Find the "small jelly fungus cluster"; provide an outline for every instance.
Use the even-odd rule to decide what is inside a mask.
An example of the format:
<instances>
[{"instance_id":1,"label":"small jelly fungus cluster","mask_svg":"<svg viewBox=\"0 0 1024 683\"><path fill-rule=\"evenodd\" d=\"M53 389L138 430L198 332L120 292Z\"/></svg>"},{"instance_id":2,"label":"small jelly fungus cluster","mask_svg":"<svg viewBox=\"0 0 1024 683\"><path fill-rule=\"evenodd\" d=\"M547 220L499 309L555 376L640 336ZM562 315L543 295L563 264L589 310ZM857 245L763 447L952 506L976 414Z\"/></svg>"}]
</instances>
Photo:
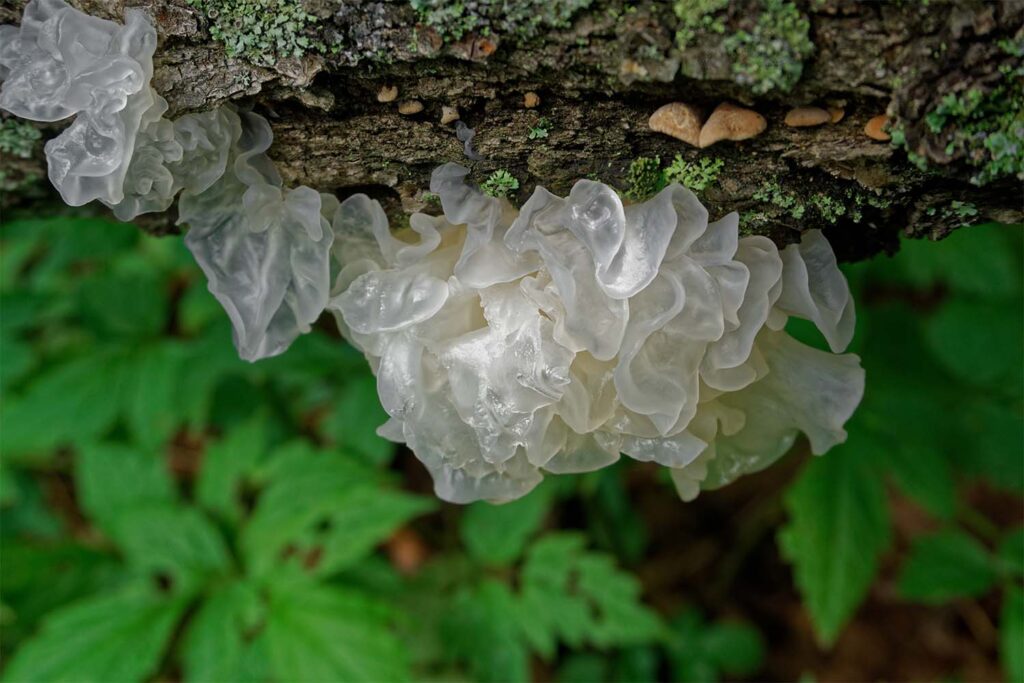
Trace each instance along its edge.
<instances>
[{"instance_id":1,"label":"small jelly fungus cluster","mask_svg":"<svg viewBox=\"0 0 1024 683\"><path fill-rule=\"evenodd\" d=\"M674 183L644 203L628 205L607 185L581 179L564 199L539 187L520 210L465 183L468 169L449 163L434 171L430 190L439 197L444 216L412 215L407 233L392 234L381 205L362 194L339 201L307 187L285 188L267 154L273 135L265 119L229 106L168 121L165 102L149 87L156 33L141 12L128 10L125 27L90 17L56 0L31 0L21 27L0 26L0 107L25 118L47 122L77 115L71 127L46 146L51 179L70 205L100 199L123 220L179 202L180 222L189 226L185 240L232 322L241 357L253 360L281 353L326 310L333 312L342 334L365 353L377 377L378 393L390 418L378 433L407 443L433 476L438 497L455 502L512 500L529 492L548 473L598 470L624 455L666 466L684 500L766 466L784 453L802 430L817 454L846 439L843 426L862 397L864 377L856 355L840 355L854 332L853 302L828 241L816 230L781 251L764 236L739 237L735 213L714 223L692 192ZM809 319L820 329L834 354L805 347L784 332L789 315Z\"/></svg>"}]
</instances>

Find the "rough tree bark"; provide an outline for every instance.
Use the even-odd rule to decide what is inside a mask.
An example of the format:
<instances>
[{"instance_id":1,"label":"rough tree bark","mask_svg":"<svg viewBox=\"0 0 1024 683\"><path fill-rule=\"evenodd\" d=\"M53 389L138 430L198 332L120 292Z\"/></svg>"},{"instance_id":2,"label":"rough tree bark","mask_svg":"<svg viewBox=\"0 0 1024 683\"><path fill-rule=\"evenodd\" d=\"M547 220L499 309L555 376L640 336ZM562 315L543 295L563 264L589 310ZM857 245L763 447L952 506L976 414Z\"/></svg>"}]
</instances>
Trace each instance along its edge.
<instances>
[{"instance_id":1,"label":"rough tree bark","mask_svg":"<svg viewBox=\"0 0 1024 683\"><path fill-rule=\"evenodd\" d=\"M1020 58L1013 48L1024 43L1024 0L983 1L904 0L887 3L846 0L795 0L813 51L792 58L800 78L757 95L737 73L737 52L728 48L730 35L755 35L761 17L789 0L679 0L699 20L682 50L675 37L683 22L671 1L576 0L567 20L528 35L477 29L457 37L443 23L431 25L430 10L453 5L464 19L488 0L301 0L301 8L317 17L297 29L315 46L301 57L274 55L232 57L210 33L220 6L245 7L242 0L76 0L71 3L99 16L120 20L125 6L141 6L152 15L160 36L154 84L176 115L236 99L270 118L276 138L271 152L287 181L343 195L359 190L381 199L394 221L412 210L430 210L429 173L441 161L459 161L472 167L479 182L498 169L505 169L521 183L513 199L522 202L538 183L563 194L580 177L593 177L626 189L630 168L637 158L719 159L724 163L714 182L699 193L714 217L739 210L745 231L767 234L781 244L792 240L802 229L825 226L842 259L855 261L895 247L900 233L938 238L966 222L1021 220L1021 179L1012 172L978 187L972 183L971 149L946 145L958 134L954 115L935 133L926 120L948 94L960 96L973 89L987 96L1020 97ZM648 129L647 119L660 105L678 100L709 110L727 99L756 110L769 121L766 132L748 141L720 143L702 150ZM789 108L807 104L838 107L846 114L839 123L793 129L782 122ZM452 125L439 121L443 107L457 107L463 121L475 130L474 147L484 160L468 160ZM866 121L885 112L905 143L901 146L871 139L863 132ZM10 174L41 172L41 155L26 162L7 158L0 167ZM157 233L174 230L172 216L139 220L144 229ZM3 0L0 22L16 22L25 2ZM248 0L249 6L292 7L300 0ZM401 115L398 105L414 100L424 106L417 114ZM397 100L379 103L378 91L396 86ZM523 105L527 91L540 95L537 108ZM544 128L548 136L530 138L530 128ZM549 3L521 0L519 4L542 7ZM9 193L8 206L20 201Z\"/></svg>"}]
</instances>

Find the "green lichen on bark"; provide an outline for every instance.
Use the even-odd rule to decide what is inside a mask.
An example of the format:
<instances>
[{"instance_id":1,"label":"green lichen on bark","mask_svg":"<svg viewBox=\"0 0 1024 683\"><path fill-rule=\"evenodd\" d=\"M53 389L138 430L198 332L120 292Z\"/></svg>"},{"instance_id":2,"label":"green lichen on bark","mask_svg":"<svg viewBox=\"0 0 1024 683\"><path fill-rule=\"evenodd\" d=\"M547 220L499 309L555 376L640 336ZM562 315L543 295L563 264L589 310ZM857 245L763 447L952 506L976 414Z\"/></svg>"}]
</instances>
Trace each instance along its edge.
<instances>
[{"instance_id":1,"label":"green lichen on bark","mask_svg":"<svg viewBox=\"0 0 1024 683\"><path fill-rule=\"evenodd\" d=\"M536 37L545 30L568 28L574 16L580 11L589 7L594 0L521 0L514 2L499 0L408 0L423 24L433 29L447 42L458 40L471 33L483 36L494 35L509 37L518 42L525 42Z\"/></svg>"},{"instance_id":2,"label":"green lichen on bark","mask_svg":"<svg viewBox=\"0 0 1024 683\"><path fill-rule=\"evenodd\" d=\"M749 88L753 93L762 95L774 90L789 91L799 80L803 72L803 63L812 53L814 48L809 36L809 21L792 2L785 0L763 0L760 14L750 30L739 30L725 39L724 46L732 59L732 71L734 80L739 84Z\"/></svg>"},{"instance_id":3,"label":"green lichen on bark","mask_svg":"<svg viewBox=\"0 0 1024 683\"><path fill-rule=\"evenodd\" d=\"M280 59L288 57L299 58L311 51L323 52L326 48L323 43L312 37L319 19L306 11L299 0L187 0L189 4L203 12L209 23L210 36L223 44L228 54L233 57L241 57L259 66L272 66Z\"/></svg>"},{"instance_id":4,"label":"green lichen on bark","mask_svg":"<svg viewBox=\"0 0 1024 683\"><path fill-rule=\"evenodd\" d=\"M22 158L29 158L32 154L41 137L40 131L29 123L7 118L0 123L0 152L13 155Z\"/></svg>"}]
</instances>

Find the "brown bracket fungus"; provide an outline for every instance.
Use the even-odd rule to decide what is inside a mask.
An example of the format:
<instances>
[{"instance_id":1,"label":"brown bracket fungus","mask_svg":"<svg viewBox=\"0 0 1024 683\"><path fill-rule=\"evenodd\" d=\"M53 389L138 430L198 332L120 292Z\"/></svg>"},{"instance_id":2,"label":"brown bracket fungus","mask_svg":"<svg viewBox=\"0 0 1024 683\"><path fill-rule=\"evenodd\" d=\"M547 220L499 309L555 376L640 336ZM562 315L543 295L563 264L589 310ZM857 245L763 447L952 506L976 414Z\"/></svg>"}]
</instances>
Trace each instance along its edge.
<instances>
[{"instance_id":1,"label":"brown bracket fungus","mask_svg":"<svg viewBox=\"0 0 1024 683\"><path fill-rule=\"evenodd\" d=\"M829 112L818 107L803 106L792 109L786 115L784 121L785 125L792 127L811 127L818 126L831 121L832 117Z\"/></svg>"},{"instance_id":2,"label":"brown bracket fungus","mask_svg":"<svg viewBox=\"0 0 1024 683\"><path fill-rule=\"evenodd\" d=\"M699 137L699 147L704 148L723 140L739 141L752 138L763 132L767 126L765 118L753 110L743 108L728 102L724 102L715 109L702 128Z\"/></svg>"},{"instance_id":3,"label":"brown bracket fungus","mask_svg":"<svg viewBox=\"0 0 1024 683\"><path fill-rule=\"evenodd\" d=\"M668 135L698 148L702 121L701 112L697 109L684 103L674 102L661 107L652 114L649 120L649 126L651 130Z\"/></svg>"}]
</instances>

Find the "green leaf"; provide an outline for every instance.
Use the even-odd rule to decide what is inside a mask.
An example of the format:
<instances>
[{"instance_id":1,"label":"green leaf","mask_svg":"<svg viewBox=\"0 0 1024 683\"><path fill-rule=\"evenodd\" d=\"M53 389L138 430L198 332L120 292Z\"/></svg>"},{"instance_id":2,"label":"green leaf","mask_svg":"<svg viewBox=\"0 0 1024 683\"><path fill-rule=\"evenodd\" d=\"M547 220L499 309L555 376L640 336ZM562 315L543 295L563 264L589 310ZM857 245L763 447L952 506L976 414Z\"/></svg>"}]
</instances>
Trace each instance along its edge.
<instances>
[{"instance_id":1,"label":"green leaf","mask_svg":"<svg viewBox=\"0 0 1024 683\"><path fill-rule=\"evenodd\" d=\"M230 568L230 561L223 539L217 529L196 509L166 504L162 505L145 505L129 509L109 523L112 537L131 565L145 573L165 577L171 580L171 587L175 592L188 595L197 591L213 576L226 573Z\"/></svg>"},{"instance_id":2,"label":"green leaf","mask_svg":"<svg viewBox=\"0 0 1024 683\"><path fill-rule=\"evenodd\" d=\"M765 651L765 644L760 632L754 627L741 623L724 621L713 624L702 637L702 648L719 670L732 677L747 677L756 673L764 663Z\"/></svg>"},{"instance_id":3,"label":"green leaf","mask_svg":"<svg viewBox=\"0 0 1024 683\"><path fill-rule=\"evenodd\" d=\"M395 444L377 435L376 431L389 417L381 406L376 389L375 377L363 371L350 380L342 387L341 394L334 404L332 412L324 426L327 436L334 441L338 448L357 454L368 462L376 465L387 464L393 458L396 449Z\"/></svg>"},{"instance_id":4,"label":"green leaf","mask_svg":"<svg viewBox=\"0 0 1024 683\"><path fill-rule=\"evenodd\" d=\"M703 639L707 626L702 616L694 609L687 609L672 620L666 648L673 675L672 679L681 683L713 683L719 680L719 670L716 662L705 649Z\"/></svg>"},{"instance_id":5,"label":"green leaf","mask_svg":"<svg viewBox=\"0 0 1024 683\"><path fill-rule=\"evenodd\" d=\"M525 623L529 624L526 634L533 648L544 657L552 657L557 640L561 640L574 648L586 643L601 647L637 645L653 642L662 632L662 624L658 616L641 602L641 586L634 577L618 568L610 555L585 551L585 538L576 534L558 533L547 535L535 542L528 552L521 574L521 602Z\"/></svg>"},{"instance_id":6,"label":"green leaf","mask_svg":"<svg viewBox=\"0 0 1024 683\"><path fill-rule=\"evenodd\" d=\"M527 542L541 527L550 509L551 501L550 488L541 486L530 494L515 501L500 505L478 502L468 506L461 519L460 534L471 556L484 564L499 565L509 564L520 557Z\"/></svg>"},{"instance_id":7,"label":"green leaf","mask_svg":"<svg viewBox=\"0 0 1024 683\"><path fill-rule=\"evenodd\" d=\"M1013 295L1021 290L1020 264L1015 260L1009 241L1019 238L1020 229L1001 225L987 225L960 229L938 243L921 240L903 240L896 262L902 266L911 282L920 287L932 287L944 283L955 291L989 297L996 295Z\"/></svg>"},{"instance_id":8,"label":"green leaf","mask_svg":"<svg viewBox=\"0 0 1024 683\"><path fill-rule=\"evenodd\" d=\"M811 460L783 498L790 518L778 535L782 552L794 566L795 580L810 614L819 640L823 645L831 645L867 592L877 572L879 556L889 544L890 524L883 480L867 459L843 448L836 448L827 455Z\"/></svg>"},{"instance_id":9,"label":"green leaf","mask_svg":"<svg viewBox=\"0 0 1024 683\"><path fill-rule=\"evenodd\" d=\"M1004 595L999 627L1000 637L1000 657L1007 682L1024 681L1024 590L1016 586L1008 586Z\"/></svg>"},{"instance_id":10,"label":"green leaf","mask_svg":"<svg viewBox=\"0 0 1024 683\"><path fill-rule=\"evenodd\" d=\"M943 305L940 309L926 324L926 337L935 356L954 376L970 384L1004 388L1012 395L1019 395L1024 379L1024 366L1021 362L1021 350L1024 346L1024 326L1022 322L1022 305L1020 300L1001 302L960 298L954 298Z\"/></svg>"},{"instance_id":11,"label":"green leaf","mask_svg":"<svg viewBox=\"0 0 1024 683\"><path fill-rule=\"evenodd\" d=\"M380 604L358 593L337 588L305 583L271 584L264 636L272 672L277 680L334 683L341 681L378 683L382 681L395 682L409 680L409 674L401 643L395 637L390 626L391 613Z\"/></svg>"},{"instance_id":12,"label":"green leaf","mask_svg":"<svg viewBox=\"0 0 1024 683\"><path fill-rule=\"evenodd\" d=\"M103 443L83 446L76 460L75 482L80 504L87 515L109 532L112 523L125 511L141 506L163 503L172 504L178 499L165 462L155 455L149 455L119 444Z\"/></svg>"},{"instance_id":13,"label":"green leaf","mask_svg":"<svg viewBox=\"0 0 1024 683\"><path fill-rule=\"evenodd\" d=\"M84 281L79 290L79 310L87 326L101 338L107 339L119 337L134 339L152 337L158 335L168 320L167 297L159 278L144 274L124 275L110 275L104 273Z\"/></svg>"},{"instance_id":14,"label":"green leaf","mask_svg":"<svg viewBox=\"0 0 1024 683\"><path fill-rule=\"evenodd\" d=\"M556 680L560 683L595 683L608 680L608 663L605 657L594 653L579 652L568 654L559 667Z\"/></svg>"},{"instance_id":15,"label":"green leaf","mask_svg":"<svg viewBox=\"0 0 1024 683\"><path fill-rule=\"evenodd\" d=\"M529 653L524 640L521 622L514 597L506 584L493 579L484 579L479 585L459 591L453 599L449 613L442 626L443 636L452 654L468 663L472 679L488 683L493 681L512 682L529 680Z\"/></svg>"},{"instance_id":16,"label":"green leaf","mask_svg":"<svg viewBox=\"0 0 1024 683\"><path fill-rule=\"evenodd\" d=\"M266 450L266 439L265 418L261 415L234 428L219 441L208 446L205 451L201 470L196 483L196 499L200 505L215 515L236 525L240 523L245 512L242 496L247 479L254 473Z\"/></svg>"},{"instance_id":17,"label":"green leaf","mask_svg":"<svg viewBox=\"0 0 1024 683\"><path fill-rule=\"evenodd\" d=\"M271 458L270 484L261 496L251 519L242 534L241 544L249 572L257 576L265 575L285 563L299 568L310 576L327 576L351 565L361 559L409 519L433 507L433 500L382 487L379 475L374 471L346 460L334 453L313 451L302 445L292 445Z\"/></svg>"},{"instance_id":18,"label":"green leaf","mask_svg":"<svg viewBox=\"0 0 1024 683\"><path fill-rule=\"evenodd\" d=\"M113 594L94 597L69 605L51 614L45 621L40 632L28 641L15 653L5 672L6 680L23 682L126 683L146 680L155 674L165 648L185 605L181 600L168 599L147 588L132 586Z\"/></svg>"},{"instance_id":19,"label":"green leaf","mask_svg":"<svg viewBox=\"0 0 1024 683\"><path fill-rule=\"evenodd\" d=\"M4 426L0 433L1 450L8 456L40 454L65 443L80 443L104 434L113 426L119 411L118 387L120 380L121 357L111 353L100 353L67 362L52 369L34 380L23 395L6 397L0 405L0 421Z\"/></svg>"},{"instance_id":20,"label":"green leaf","mask_svg":"<svg viewBox=\"0 0 1024 683\"><path fill-rule=\"evenodd\" d=\"M914 539L908 559L903 567L898 583L903 597L929 603L941 603L958 597L978 597L992 589L997 578L997 572L990 554L981 544L970 536L958 530L949 530Z\"/></svg>"},{"instance_id":21,"label":"green leaf","mask_svg":"<svg viewBox=\"0 0 1024 683\"><path fill-rule=\"evenodd\" d=\"M1001 562L1008 572L1017 576L1024 576L1024 527L1018 527L1017 529L1005 535L999 545L998 552L998 556Z\"/></svg>"},{"instance_id":22,"label":"green leaf","mask_svg":"<svg viewBox=\"0 0 1024 683\"><path fill-rule=\"evenodd\" d=\"M141 446L154 449L166 443L183 421L178 405L178 380L181 363L180 350L170 342L143 346L129 356L126 361L125 377L121 391L122 413L135 442Z\"/></svg>"},{"instance_id":23,"label":"green leaf","mask_svg":"<svg viewBox=\"0 0 1024 683\"><path fill-rule=\"evenodd\" d=\"M203 604L190 623L183 642L182 659L186 681L190 683L207 683L213 681L229 681L233 683L265 681L268 664L263 640L252 640L249 635L257 632L265 619L265 608L255 587L245 582L230 583L213 593Z\"/></svg>"}]
</instances>

